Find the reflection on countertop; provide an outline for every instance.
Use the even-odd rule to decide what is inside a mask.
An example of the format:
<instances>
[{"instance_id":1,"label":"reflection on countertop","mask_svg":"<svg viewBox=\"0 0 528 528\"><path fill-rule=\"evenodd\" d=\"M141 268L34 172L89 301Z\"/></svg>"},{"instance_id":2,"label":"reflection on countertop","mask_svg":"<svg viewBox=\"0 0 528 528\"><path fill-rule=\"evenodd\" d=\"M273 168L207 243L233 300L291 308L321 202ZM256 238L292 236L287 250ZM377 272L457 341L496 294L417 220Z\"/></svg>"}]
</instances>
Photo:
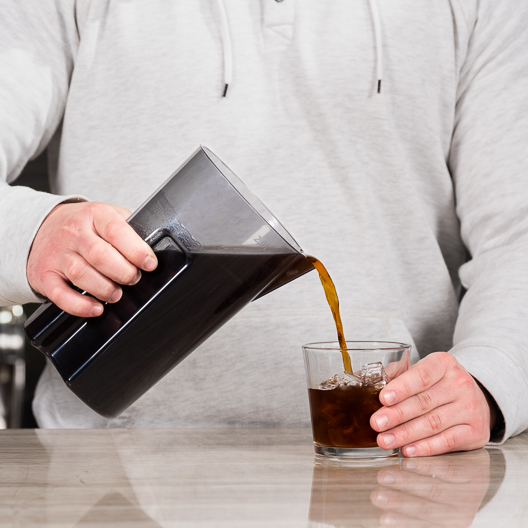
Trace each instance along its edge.
<instances>
[{"instance_id":1,"label":"reflection on countertop","mask_svg":"<svg viewBox=\"0 0 528 528\"><path fill-rule=\"evenodd\" d=\"M314 466L310 512L311 528L333 526L341 528L362 526L375 527L379 526L404 527L414 526L429 527L471 527L479 508L487 503L502 481L505 471L504 457L499 450L491 456L484 448L466 453L455 453L443 456L417 459L390 458L369 467L367 462L361 465L356 462L346 464L317 459ZM490 469L493 456L495 473L491 487Z\"/></svg>"},{"instance_id":2,"label":"reflection on countertop","mask_svg":"<svg viewBox=\"0 0 528 528\"><path fill-rule=\"evenodd\" d=\"M302 429L114 430L8 430L0 433L0 527L92 527L113 526L121 528L188 527L276 527L345 528L389 526L404 527L528 527L528 433L511 439L503 446L422 459L391 458L371 461L353 461L342 464L314 458L310 431Z\"/></svg>"}]
</instances>

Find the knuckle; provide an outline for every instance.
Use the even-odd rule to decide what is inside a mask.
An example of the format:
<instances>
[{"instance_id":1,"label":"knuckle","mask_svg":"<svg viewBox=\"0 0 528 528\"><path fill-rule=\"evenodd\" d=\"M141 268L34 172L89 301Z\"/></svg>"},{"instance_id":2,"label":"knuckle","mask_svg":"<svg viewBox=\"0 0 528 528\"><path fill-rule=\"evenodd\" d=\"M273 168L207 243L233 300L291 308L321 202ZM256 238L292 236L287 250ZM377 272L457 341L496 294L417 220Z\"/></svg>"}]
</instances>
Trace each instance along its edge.
<instances>
[{"instance_id":1,"label":"knuckle","mask_svg":"<svg viewBox=\"0 0 528 528\"><path fill-rule=\"evenodd\" d=\"M90 243L87 249L87 255L88 259L91 263L97 267L103 263L107 259L108 255L108 249L102 244L98 241Z\"/></svg>"},{"instance_id":2,"label":"knuckle","mask_svg":"<svg viewBox=\"0 0 528 528\"><path fill-rule=\"evenodd\" d=\"M423 456L433 456L435 453L433 446L430 441L426 441L420 444L420 454Z\"/></svg>"},{"instance_id":3,"label":"knuckle","mask_svg":"<svg viewBox=\"0 0 528 528\"><path fill-rule=\"evenodd\" d=\"M87 202L86 205L86 210L93 216L100 214L106 210L107 208L106 204L104 204L100 202Z\"/></svg>"},{"instance_id":4,"label":"knuckle","mask_svg":"<svg viewBox=\"0 0 528 528\"><path fill-rule=\"evenodd\" d=\"M82 280L86 275L88 271L88 267L87 264L79 260L73 260L68 267L68 276L73 283Z\"/></svg>"},{"instance_id":5,"label":"knuckle","mask_svg":"<svg viewBox=\"0 0 528 528\"><path fill-rule=\"evenodd\" d=\"M46 267L44 267L40 269L35 269L35 272L37 279L41 285L45 286L47 284L48 280L49 269Z\"/></svg>"},{"instance_id":6,"label":"knuckle","mask_svg":"<svg viewBox=\"0 0 528 528\"><path fill-rule=\"evenodd\" d=\"M441 366L444 375L447 373L452 371L458 367L460 367L460 365L454 356L446 352L439 352L435 354L435 359Z\"/></svg>"},{"instance_id":7,"label":"knuckle","mask_svg":"<svg viewBox=\"0 0 528 528\"><path fill-rule=\"evenodd\" d=\"M412 435L412 431L411 430L407 424L402 424L399 429L398 435L397 435L401 441L402 445L405 444Z\"/></svg>"},{"instance_id":8,"label":"knuckle","mask_svg":"<svg viewBox=\"0 0 528 528\"><path fill-rule=\"evenodd\" d=\"M391 410L393 410L397 417L398 424L406 421L405 418L406 418L404 409L401 405L397 405L391 408Z\"/></svg>"},{"instance_id":9,"label":"knuckle","mask_svg":"<svg viewBox=\"0 0 528 528\"><path fill-rule=\"evenodd\" d=\"M55 304L60 307L62 307L64 303L65 295L65 290L59 286L55 286L48 292L47 297Z\"/></svg>"},{"instance_id":10,"label":"knuckle","mask_svg":"<svg viewBox=\"0 0 528 528\"><path fill-rule=\"evenodd\" d=\"M123 234L123 232L128 226L123 219L122 221L113 220L106 224L104 231L105 238L110 241L114 241L119 240Z\"/></svg>"},{"instance_id":11,"label":"knuckle","mask_svg":"<svg viewBox=\"0 0 528 528\"><path fill-rule=\"evenodd\" d=\"M445 452L453 451L457 448L458 440L456 434L452 431L449 430L444 432L443 439L444 442Z\"/></svg>"},{"instance_id":12,"label":"knuckle","mask_svg":"<svg viewBox=\"0 0 528 528\"><path fill-rule=\"evenodd\" d=\"M442 419L439 414L435 412L436 413L431 413L425 416L430 430L436 432L442 430L443 423Z\"/></svg>"},{"instance_id":13,"label":"knuckle","mask_svg":"<svg viewBox=\"0 0 528 528\"><path fill-rule=\"evenodd\" d=\"M476 384L471 375L466 372L460 372L458 375L459 380L459 384L464 388L473 390L476 385Z\"/></svg>"},{"instance_id":14,"label":"knuckle","mask_svg":"<svg viewBox=\"0 0 528 528\"><path fill-rule=\"evenodd\" d=\"M431 407L432 403L432 399L431 395L427 392L422 392L415 395L415 397L421 411L425 411L429 409Z\"/></svg>"},{"instance_id":15,"label":"knuckle","mask_svg":"<svg viewBox=\"0 0 528 528\"><path fill-rule=\"evenodd\" d=\"M418 375L420 379L420 384L423 388L427 388L429 386L431 379L431 377L429 373L426 369L419 369L418 371Z\"/></svg>"}]
</instances>

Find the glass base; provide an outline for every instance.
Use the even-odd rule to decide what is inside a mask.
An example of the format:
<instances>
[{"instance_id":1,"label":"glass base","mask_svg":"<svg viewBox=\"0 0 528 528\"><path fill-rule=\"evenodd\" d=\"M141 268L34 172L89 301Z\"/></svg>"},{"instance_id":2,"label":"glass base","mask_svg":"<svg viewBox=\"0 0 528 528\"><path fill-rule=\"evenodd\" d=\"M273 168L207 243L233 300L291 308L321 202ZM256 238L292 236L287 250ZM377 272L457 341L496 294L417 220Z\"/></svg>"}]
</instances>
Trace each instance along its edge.
<instances>
[{"instance_id":1,"label":"glass base","mask_svg":"<svg viewBox=\"0 0 528 528\"><path fill-rule=\"evenodd\" d=\"M314 448L316 456L336 458L350 459L379 458L393 457L398 455L399 449L385 450L378 447L364 448L344 448L328 447L317 444L314 444Z\"/></svg>"}]
</instances>

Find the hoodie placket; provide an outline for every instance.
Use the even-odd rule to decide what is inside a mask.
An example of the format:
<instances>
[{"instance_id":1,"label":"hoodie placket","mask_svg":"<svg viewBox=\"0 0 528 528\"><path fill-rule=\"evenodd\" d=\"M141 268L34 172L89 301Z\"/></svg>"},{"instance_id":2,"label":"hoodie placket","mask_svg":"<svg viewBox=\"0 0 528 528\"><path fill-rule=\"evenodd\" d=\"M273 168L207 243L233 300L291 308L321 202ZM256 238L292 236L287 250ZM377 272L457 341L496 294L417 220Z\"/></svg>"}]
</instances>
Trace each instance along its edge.
<instances>
[{"instance_id":1,"label":"hoodie placket","mask_svg":"<svg viewBox=\"0 0 528 528\"><path fill-rule=\"evenodd\" d=\"M271 51L287 47L292 43L294 36L295 9L297 0L262 0L263 14L263 34L264 50Z\"/></svg>"}]
</instances>

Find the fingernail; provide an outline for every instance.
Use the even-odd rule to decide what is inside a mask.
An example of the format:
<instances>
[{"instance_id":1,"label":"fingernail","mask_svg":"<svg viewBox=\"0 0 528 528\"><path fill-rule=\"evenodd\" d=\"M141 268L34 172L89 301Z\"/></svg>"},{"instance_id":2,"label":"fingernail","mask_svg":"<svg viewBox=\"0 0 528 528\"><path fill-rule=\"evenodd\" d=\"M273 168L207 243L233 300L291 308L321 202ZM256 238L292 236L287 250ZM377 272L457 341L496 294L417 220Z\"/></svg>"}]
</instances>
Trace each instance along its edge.
<instances>
[{"instance_id":1,"label":"fingernail","mask_svg":"<svg viewBox=\"0 0 528 528\"><path fill-rule=\"evenodd\" d=\"M383 430L386 426L388 424L388 420L387 416L383 415L381 416L376 418L376 424L378 428L378 429Z\"/></svg>"},{"instance_id":2,"label":"fingernail","mask_svg":"<svg viewBox=\"0 0 528 528\"><path fill-rule=\"evenodd\" d=\"M382 490L379 490L376 495L377 496L373 497L373 502L378 503L385 503L388 501L388 497L386 493Z\"/></svg>"},{"instance_id":3,"label":"fingernail","mask_svg":"<svg viewBox=\"0 0 528 528\"><path fill-rule=\"evenodd\" d=\"M386 404L390 405L395 399L396 394L392 391L389 391L384 394L384 400Z\"/></svg>"},{"instance_id":4,"label":"fingernail","mask_svg":"<svg viewBox=\"0 0 528 528\"><path fill-rule=\"evenodd\" d=\"M111 303L115 303L120 300L120 299L122 295L122 290L119 288L115 290L111 297L110 301Z\"/></svg>"},{"instance_id":5,"label":"fingernail","mask_svg":"<svg viewBox=\"0 0 528 528\"><path fill-rule=\"evenodd\" d=\"M393 434L387 433L389 434L385 434L381 435L384 444L389 447L394 443L395 438Z\"/></svg>"},{"instance_id":6,"label":"fingernail","mask_svg":"<svg viewBox=\"0 0 528 528\"><path fill-rule=\"evenodd\" d=\"M393 516L393 515L389 513L384 515L382 519L380 519L381 525L385 528L396 526L396 520Z\"/></svg>"},{"instance_id":7,"label":"fingernail","mask_svg":"<svg viewBox=\"0 0 528 528\"><path fill-rule=\"evenodd\" d=\"M152 271L156 268L157 264L157 263L155 259L151 257L147 257L144 262L144 263L143 267L148 271Z\"/></svg>"},{"instance_id":8,"label":"fingernail","mask_svg":"<svg viewBox=\"0 0 528 528\"><path fill-rule=\"evenodd\" d=\"M100 316L103 312L103 308L101 305L97 305L92 308L91 313L92 316Z\"/></svg>"},{"instance_id":9,"label":"fingernail","mask_svg":"<svg viewBox=\"0 0 528 528\"><path fill-rule=\"evenodd\" d=\"M405 449L405 456L414 456L416 453L416 448L413 446L406 446Z\"/></svg>"},{"instance_id":10,"label":"fingernail","mask_svg":"<svg viewBox=\"0 0 528 528\"><path fill-rule=\"evenodd\" d=\"M142 276L141 272L142 271L138 270L135 276L130 284L130 285L134 286L133 285L137 284L140 280Z\"/></svg>"},{"instance_id":11,"label":"fingernail","mask_svg":"<svg viewBox=\"0 0 528 528\"><path fill-rule=\"evenodd\" d=\"M417 465L415 461L414 460L410 460L408 461L403 461L402 467L404 468L402 469L408 469L410 470L417 469Z\"/></svg>"},{"instance_id":12,"label":"fingernail","mask_svg":"<svg viewBox=\"0 0 528 528\"><path fill-rule=\"evenodd\" d=\"M393 484L396 480L392 474L388 473L384 475L383 475L381 479L381 484Z\"/></svg>"}]
</instances>

